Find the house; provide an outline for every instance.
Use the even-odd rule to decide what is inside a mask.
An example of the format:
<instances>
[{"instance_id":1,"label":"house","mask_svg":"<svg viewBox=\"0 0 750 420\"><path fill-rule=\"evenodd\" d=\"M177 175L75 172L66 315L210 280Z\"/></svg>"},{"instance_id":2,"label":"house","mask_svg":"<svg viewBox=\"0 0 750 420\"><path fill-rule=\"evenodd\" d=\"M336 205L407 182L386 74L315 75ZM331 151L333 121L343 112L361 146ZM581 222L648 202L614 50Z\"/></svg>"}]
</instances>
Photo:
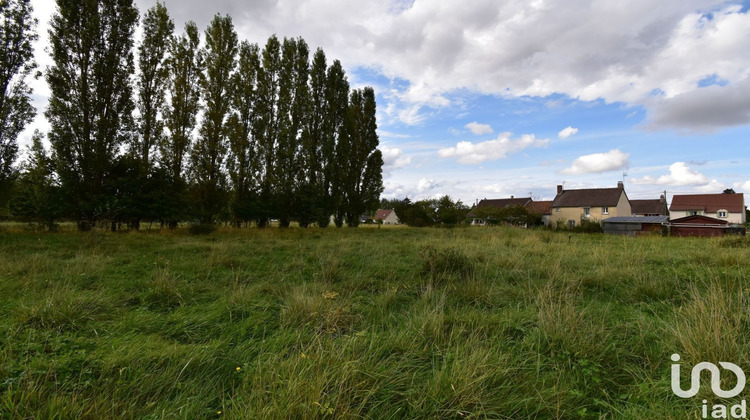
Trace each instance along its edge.
<instances>
[{"instance_id":1,"label":"house","mask_svg":"<svg viewBox=\"0 0 750 420\"><path fill-rule=\"evenodd\" d=\"M669 227L671 236L686 237L690 236L707 237L716 237L723 236L727 234L738 234L745 235L745 228L727 221L716 218L703 215L692 215L681 218L670 220Z\"/></svg>"},{"instance_id":2,"label":"house","mask_svg":"<svg viewBox=\"0 0 750 420\"><path fill-rule=\"evenodd\" d=\"M471 219L471 225L485 225L485 220L476 214L481 212L474 212L478 209L487 208L499 208L522 207L527 207L533 202L531 198L532 197L518 198L511 196L510 198L496 199L484 199L479 201L471 212L467 213L467 217Z\"/></svg>"},{"instance_id":3,"label":"house","mask_svg":"<svg viewBox=\"0 0 750 420\"><path fill-rule=\"evenodd\" d=\"M373 219L376 223L380 222L384 225L399 225L399 219L394 210L390 210L378 209Z\"/></svg>"},{"instance_id":4,"label":"house","mask_svg":"<svg viewBox=\"0 0 750 420\"><path fill-rule=\"evenodd\" d=\"M531 212L536 214L541 215L541 219L542 223L545 227L549 226L550 222L551 208L552 201L533 201L527 206Z\"/></svg>"},{"instance_id":5,"label":"house","mask_svg":"<svg viewBox=\"0 0 750 420\"><path fill-rule=\"evenodd\" d=\"M578 189L570 190L564 190L561 184L557 186L557 194L551 205L550 223L574 227L586 221L598 222L611 217L632 215L632 209L622 182L618 182L617 188Z\"/></svg>"},{"instance_id":6,"label":"house","mask_svg":"<svg viewBox=\"0 0 750 420\"><path fill-rule=\"evenodd\" d=\"M630 200L632 212L632 216L641 216L645 217L652 216L669 216L669 211L667 205L665 196L663 195L658 199Z\"/></svg>"},{"instance_id":7,"label":"house","mask_svg":"<svg viewBox=\"0 0 750 420\"><path fill-rule=\"evenodd\" d=\"M682 219L689 216L700 215L736 224L744 224L746 221L746 216L744 198L744 194L694 194L692 195L674 195L669 208L670 220Z\"/></svg>"},{"instance_id":8,"label":"house","mask_svg":"<svg viewBox=\"0 0 750 420\"><path fill-rule=\"evenodd\" d=\"M620 216L608 218L602 221L603 229L604 233L609 234L613 234L629 236L635 236L659 234L663 234L666 230L669 220L669 216L665 215L659 216Z\"/></svg>"}]
</instances>

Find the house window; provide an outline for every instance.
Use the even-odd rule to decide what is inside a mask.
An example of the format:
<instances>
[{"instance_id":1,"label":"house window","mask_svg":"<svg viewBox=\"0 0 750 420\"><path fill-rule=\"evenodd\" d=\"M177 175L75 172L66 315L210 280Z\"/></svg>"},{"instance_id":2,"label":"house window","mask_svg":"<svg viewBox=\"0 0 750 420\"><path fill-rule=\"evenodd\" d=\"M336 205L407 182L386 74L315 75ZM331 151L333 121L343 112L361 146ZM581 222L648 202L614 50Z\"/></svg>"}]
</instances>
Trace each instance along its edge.
<instances>
[{"instance_id":1,"label":"house window","mask_svg":"<svg viewBox=\"0 0 750 420\"><path fill-rule=\"evenodd\" d=\"M558 206L556 209L555 207L555 212L560 212L561 210L560 206L559 208Z\"/></svg>"},{"instance_id":2,"label":"house window","mask_svg":"<svg viewBox=\"0 0 750 420\"><path fill-rule=\"evenodd\" d=\"M722 218L727 218L728 216L728 212L725 210L719 210L717 213L717 217Z\"/></svg>"},{"instance_id":3,"label":"house window","mask_svg":"<svg viewBox=\"0 0 750 420\"><path fill-rule=\"evenodd\" d=\"M686 214L686 216L693 216L698 215L701 213L698 211L687 211Z\"/></svg>"},{"instance_id":4,"label":"house window","mask_svg":"<svg viewBox=\"0 0 750 420\"><path fill-rule=\"evenodd\" d=\"M575 220L569 220L569 227L571 227L571 228L576 226L576 224Z\"/></svg>"},{"instance_id":5,"label":"house window","mask_svg":"<svg viewBox=\"0 0 750 420\"><path fill-rule=\"evenodd\" d=\"M585 207L583 208L584 216L585 217L589 217L590 215L590 209L589 207Z\"/></svg>"},{"instance_id":6,"label":"house window","mask_svg":"<svg viewBox=\"0 0 750 420\"><path fill-rule=\"evenodd\" d=\"M602 207L602 214L608 214L608 207L604 206L606 207Z\"/></svg>"}]
</instances>

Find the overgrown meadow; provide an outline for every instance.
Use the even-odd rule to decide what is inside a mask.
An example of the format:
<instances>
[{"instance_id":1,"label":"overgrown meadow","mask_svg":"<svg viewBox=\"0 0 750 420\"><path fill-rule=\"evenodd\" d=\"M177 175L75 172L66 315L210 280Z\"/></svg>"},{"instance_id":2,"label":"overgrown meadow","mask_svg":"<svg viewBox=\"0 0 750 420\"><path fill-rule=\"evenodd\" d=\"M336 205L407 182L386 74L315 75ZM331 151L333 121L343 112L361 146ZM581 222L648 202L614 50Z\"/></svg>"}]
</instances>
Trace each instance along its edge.
<instances>
[{"instance_id":1,"label":"overgrown meadow","mask_svg":"<svg viewBox=\"0 0 750 420\"><path fill-rule=\"evenodd\" d=\"M670 354L680 353L685 385L690 367L700 361L728 361L750 368L750 324L748 319L750 244L746 238L700 239L656 237L630 238L505 228L418 229L411 228L227 229L199 237L185 230L121 233L95 232L34 233L6 225L0 233L0 412L2 418L483 418L699 418L702 399L719 402L706 385L694 399L680 399L670 389Z\"/></svg>"}]
</instances>

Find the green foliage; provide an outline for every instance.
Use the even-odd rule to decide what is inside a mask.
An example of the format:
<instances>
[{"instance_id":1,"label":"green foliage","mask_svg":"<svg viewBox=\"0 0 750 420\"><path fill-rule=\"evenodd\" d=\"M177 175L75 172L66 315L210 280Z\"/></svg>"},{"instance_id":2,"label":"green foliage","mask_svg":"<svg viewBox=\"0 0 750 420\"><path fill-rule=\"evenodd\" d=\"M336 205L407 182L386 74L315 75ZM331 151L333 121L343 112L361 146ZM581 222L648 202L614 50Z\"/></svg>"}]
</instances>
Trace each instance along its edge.
<instances>
[{"instance_id":1,"label":"green foliage","mask_svg":"<svg viewBox=\"0 0 750 420\"><path fill-rule=\"evenodd\" d=\"M534 213L524 206L511 206L502 208L489 206L473 208L472 212L480 219L484 219L486 223L493 225L501 224L505 224L513 226L532 226L541 224L541 216Z\"/></svg>"},{"instance_id":2,"label":"green foliage","mask_svg":"<svg viewBox=\"0 0 750 420\"><path fill-rule=\"evenodd\" d=\"M376 206L383 190L382 175L383 160L381 152L377 148L379 141L377 133L375 94L373 88L367 87L362 90L353 90L350 96L348 117L344 122L343 128L345 135L339 137L336 147L336 152L339 163L339 180L342 203L340 212L345 214L347 225L351 227L359 226L360 215Z\"/></svg>"},{"instance_id":3,"label":"green foliage","mask_svg":"<svg viewBox=\"0 0 750 420\"><path fill-rule=\"evenodd\" d=\"M151 171L154 160L152 155L157 145L162 142L164 124L160 117L160 111L163 107L169 72L166 62L169 45L174 29L174 24L164 4L158 1L157 4L148 10L143 20L143 29L144 37L138 48L139 56L139 72L137 81L138 97L137 107L139 112L138 125L138 136L134 137L135 142L131 147L131 152L136 155L144 175Z\"/></svg>"},{"instance_id":4,"label":"green foliage","mask_svg":"<svg viewBox=\"0 0 750 420\"><path fill-rule=\"evenodd\" d=\"M15 174L13 165L17 157L18 150L17 137L33 119L36 111L31 104L32 89L26 83L27 79L36 67L32 43L38 39L36 31L37 20L32 16L31 0L5 0L0 2L0 73L0 209L5 205Z\"/></svg>"},{"instance_id":5,"label":"green foliage","mask_svg":"<svg viewBox=\"0 0 750 420\"><path fill-rule=\"evenodd\" d=\"M45 228L51 231L57 228L56 222L62 215L64 197L59 186L53 177L54 165L42 143L43 135L37 131L33 137L28 160L24 165L10 204L12 213L18 219L34 223L41 228Z\"/></svg>"},{"instance_id":6,"label":"green foliage","mask_svg":"<svg viewBox=\"0 0 750 420\"><path fill-rule=\"evenodd\" d=\"M182 220L187 216L187 184L184 164L191 151L192 133L197 123L197 115L200 109L201 87L203 79L204 53L200 46L199 32L194 22L190 21L185 24L185 34L171 38L169 46L169 55L164 65L168 73L167 88L169 96L163 107L162 112L167 133L161 140L158 146L160 159L160 166L164 172L166 190L160 196L159 204L162 211L159 215L162 220L166 219L172 228L177 225L177 221Z\"/></svg>"},{"instance_id":7,"label":"green foliage","mask_svg":"<svg viewBox=\"0 0 750 420\"><path fill-rule=\"evenodd\" d=\"M49 136L55 179L66 198L61 215L74 220L82 231L105 225L112 229L139 229L142 220L175 228L180 221L199 219L203 224L230 220L234 226L266 226L274 218L280 227L290 227L292 220L304 228L313 224L326 227L333 214L336 225L357 226L361 214L375 209L382 191L382 154L378 149L375 92L368 87L352 92L340 61L328 66L324 52L318 48L310 64L308 44L302 39L270 37L262 51L257 45L238 41L230 16L216 15L205 32L205 45L201 48L199 31L193 22L186 23L184 34L173 36L174 26L164 3L158 2L143 17L143 37L138 46L138 74L134 74L133 35L139 16L131 0L60 0L50 26L51 52L54 62L46 77L52 93L46 114L51 126ZM14 145L5 148L15 156ZM132 101L135 87L138 101ZM197 127L198 139L192 139Z\"/></svg>"},{"instance_id":8,"label":"green foliage","mask_svg":"<svg viewBox=\"0 0 750 420\"><path fill-rule=\"evenodd\" d=\"M206 106L198 140L191 151L190 160L190 172L193 185L192 194L198 216L202 223L209 223L215 220L226 204L226 175L223 168L228 147L229 128L227 122L231 105L232 75L236 65L238 42L231 17L216 15L205 33L206 46L205 67L206 77L203 89Z\"/></svg>"},{"instance_id":9,"label":"green foliage","mask_svg":"<svg viewBox=\"0 0 750 420\"><path fill-rule=\"evenodd\" d=\"M62 187L66 194L72 215L83 230L89 227L101 216L98 209L108 206L117 197L116 174L114 169L118 164L121 146L128 144L134 133L131 77L134 73L133 46L133 34L139 15L132 1L114 0L59 0L57 9L50 23L50 51L54 63L45 74L51 93L49 105L45 114L51 126L49 137Z\"/></svg>"},{"instance_id":10,"label":"green foliage","mask_svg":"<svg viewBox=\"0 0 750 420\"><path fill-rule=\"evenodd\" d=\"M399 218L400 223L415 227L425 227L437 225L451 227L464 223L469 209L460 200L455 202L448 196L444 196L439 199L420 200L420 201L413 203L407 198L400 200L382 200L380 204L380 208L390 208L394 209Z\"/></svg>"},{"instance_id":11,"label":"green foliage","mask_svg":"<svg viewBox=\"0 0 750 420\"><path fill-rule=\"evenodd\" d=\"M257 159L255 139L253 135L254 123L258 116L256 110L258 75L260 68L260 53L257 45L244 42L239 46L238 67L232 78L232 113L227 123L230 155L227 161L227 168L232 185L230 208L235 223L252 220L258 216L253 205L254 195L257 190L257 181L255 172Z\"/></svg>"}]
</instances>

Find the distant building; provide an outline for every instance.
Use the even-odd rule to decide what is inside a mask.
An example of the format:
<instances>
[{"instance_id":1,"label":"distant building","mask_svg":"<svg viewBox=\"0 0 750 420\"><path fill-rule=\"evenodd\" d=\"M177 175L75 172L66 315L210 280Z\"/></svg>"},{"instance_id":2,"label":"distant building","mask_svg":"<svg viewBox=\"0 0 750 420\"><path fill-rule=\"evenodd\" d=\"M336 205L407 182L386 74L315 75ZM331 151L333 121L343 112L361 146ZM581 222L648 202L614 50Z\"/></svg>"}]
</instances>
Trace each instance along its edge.
<instances>
[{"instance_id":1,"label":"distant building","mask_svg":"<svg viewBox=\"0 0 750 420\"><path fill-rule=\"evenodd\" d=\"M575 227L585 221L599 222L610 217L625 216L632 216L632 210L630 202L625 192L623 183L618 181L617 188L580 189L564 190L562 185L557 186L557 195L551 205L550 223L555 224L561 223L570 227Z\"/></svg>"},{"instance_id":2,"label":"distant building","mask_svg":"<svg viewBox=\"0 0 750 420\"><path fill-rule=\"evenodd\" d=\"M630 200L632 212L632 216L670 216L665 197L663 195L658 199L634 200Z\"/></svg>"},{"instance_id":3,"label":"distant building","mask_svg":"<svg viewBox=\"0 0 750 420\"><path fill-rule=\"evenodd\" d=\"M377 223L381 220L383 225L397 225L400 223L399 219L394 210L378 209L373 220Z\"/></svg>"},{"instance_id":4,"label":"distant building","mask_svg":"<svg viewBox=\"0 0 750 420\"><path fill-rule=\"evenodd\" d=\"M744 194L696 194L692 195L674 195L669 208L670 221L683 218L690 216L704 216L724 221L735 224L744 224L746 221L746 216L744 200Z\"/></svg>"}]
</instances>

